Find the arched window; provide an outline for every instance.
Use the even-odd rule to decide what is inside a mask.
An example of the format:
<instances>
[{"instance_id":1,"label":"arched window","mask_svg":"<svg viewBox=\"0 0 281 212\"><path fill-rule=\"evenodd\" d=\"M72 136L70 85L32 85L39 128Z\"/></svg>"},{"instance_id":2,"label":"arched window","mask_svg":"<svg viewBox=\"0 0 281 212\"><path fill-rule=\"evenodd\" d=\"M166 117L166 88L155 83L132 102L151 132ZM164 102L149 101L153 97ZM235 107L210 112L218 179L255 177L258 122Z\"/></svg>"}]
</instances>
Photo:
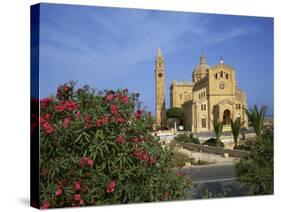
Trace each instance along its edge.
<instances>
[{"instance_id":1,"label":"arched window","mask_svg":"<svg viewBox=\"0 0 281 212\"><path fill-rule=\"evenodd\" d=\"M223 77L223 71L221 71L220 76L222 79Z\"/></svg>"},{"instance_id":2,"label":"arched window","mask_svg":"<svg viewBox=\"0 0 281 212\"><path fill-rule=\"evenodd\" d=\"M226 73L226 79L230 78L229 77L228 73Z\"/></svg>"},{"instance_id":3,"label":"arched window","mask_svg":"<svg viewBox=\"0 0 281 212\"><path fill-rule=\"evenodd\" d=\"M215 79L218 79L218 74L216 72L215 77Z\"/></svg>"}]
</instances>

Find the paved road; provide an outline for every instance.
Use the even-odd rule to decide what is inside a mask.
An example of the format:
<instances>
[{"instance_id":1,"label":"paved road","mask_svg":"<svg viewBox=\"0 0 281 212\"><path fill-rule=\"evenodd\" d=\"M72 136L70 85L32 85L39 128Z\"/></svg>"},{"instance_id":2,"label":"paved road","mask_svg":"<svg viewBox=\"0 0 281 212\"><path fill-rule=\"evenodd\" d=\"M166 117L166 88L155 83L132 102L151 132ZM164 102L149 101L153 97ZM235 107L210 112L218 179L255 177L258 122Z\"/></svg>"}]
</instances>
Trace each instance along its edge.
<instances>
[{"instance_id":1,"label":"paved road","mask_svg":"<svg viewBox=\"0 0 281 212\"><path fill-rule=\"evenodd\" d=\"M181 172L187 174L191 179L193 183L193 186L187 198L190 199L195 199L223 197L243 196L248 195L248 189L243 185L241 185L237 179L235 167L235 163L230 163L226 164L219 164L202 166L186 168L181 169Z\"/></svg>"},{"instance_id":2,"label":"paved road","mask_svg":"<svg viewBox=\"0 0 281 212\"><path fill-rule=\"evenodd\" d=\"M181 169L181 172L186 174L190 177L194 184L202 183L206 182L225 181L230 180L234 180L236 179L236 175L235 164L233 163L227 163L225 164L217 164L211 165L197 166L193 166L189 168L185 168Z\"/></svg>"}]
</instances>

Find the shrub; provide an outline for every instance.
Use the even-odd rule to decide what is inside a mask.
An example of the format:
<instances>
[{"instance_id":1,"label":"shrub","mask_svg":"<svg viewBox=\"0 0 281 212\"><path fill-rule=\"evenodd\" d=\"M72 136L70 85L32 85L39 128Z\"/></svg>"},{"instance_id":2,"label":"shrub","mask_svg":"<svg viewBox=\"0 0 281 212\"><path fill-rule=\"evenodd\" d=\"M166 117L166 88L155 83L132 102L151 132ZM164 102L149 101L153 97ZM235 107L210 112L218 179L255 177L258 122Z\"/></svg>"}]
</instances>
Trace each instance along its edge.
<instances>
[{"instance_id":1,"label":"shrub","mask_svg":"<svg viewBox=\"0 0 281 212\"><path fill-rule=\"evenodd\" d=\"M236 166L238 176L240 181L248 186L250 190L250 194L258 195L263 194L273 194L273 153L273 134L271 135L262 135L262 140L260 137L258 142L254 142L249 146L250 154L246 158L239 161Z\"/></svg>"},{"instance_id":2,"label":"shrub","mask_svg":"<svg viewBox=\"0 0 281 212\"><path fill-rule=\"evenodd\" d=\"M184 133L182 134L180 134L174 137L174 140L178 142L187 143L201 144L200 143L200 142L198 138L194 137L195 136L191 133L192 134Z\"/></svg>"},{"instance_id":3,"label":"shrub","mask_svg":"<svg viewBox=\"0 0 281 212\"><path fill-rule=\"evenodd\" d=\"M233 149L236 149L250 151L253 145L254 146L256 141L257 140L250 139L246 140L243 144L237 145L237 147Z\"/></svg>"},{"instance_id":4,"label":"shrub","mask_svg":"<svg viewBox=\"0 0 281 212\"><path fill-rule=\"evenodd\" d=\"M172 165L173 167L177 167L181 168L185 166L185 163L189 162L192 163L194 162L194 158L191 158L186 154L176 151L174 151L173 154L172 161Z\"/></svg>"},{"instance_id":5,"label":"shrub","mask_svg":"<svg viewBox=\"0 0 281 212\"><path fill-rule=\"evenodd\" d=\"M177 119L182 120L184 116L184 112L182 108L176 107L171 107L173 108L169 108L166 113L168 118L179 118Z\"/></svg>"},{"instance_id":6,"label":"shrub","mask_svg":"<svg viewBox=\"0 0 281 212\"><path fill-rule=\"evenodd\" d=\"M218 142L216 138L211 138L207 140L202 144L215 147L217 146L218 147L224 147L224 146L223 142L219 141Z\"/></svg>"},{"instance_id":7,"label":"shrub","mask_svg":"<svg viewBox=\"0 0 281 212\"><path fill-rule=\"evenodd\" d=\"M138 94L129 94L127 89L114 91L110 90L98 91L85 86L77 90L74 83L68 83L58 87L56 96L41 99L40 110L40 198L41 208L112 204L184 199L187 195L189 184L185 176L179 176L170 170L172 153L168 147L162 147L158 139L151 134L152 127L154 120L149 113L141 109L138 100Z\"/></svg>"}]
</instances>

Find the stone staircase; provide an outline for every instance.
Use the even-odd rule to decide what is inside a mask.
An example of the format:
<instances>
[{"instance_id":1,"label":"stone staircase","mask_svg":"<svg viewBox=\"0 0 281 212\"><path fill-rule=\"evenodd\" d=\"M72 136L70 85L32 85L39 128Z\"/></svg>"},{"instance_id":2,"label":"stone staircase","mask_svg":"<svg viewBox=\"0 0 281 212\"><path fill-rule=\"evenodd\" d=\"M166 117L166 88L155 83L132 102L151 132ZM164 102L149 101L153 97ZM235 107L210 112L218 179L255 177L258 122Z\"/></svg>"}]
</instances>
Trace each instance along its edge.
<instances>
[{"instance_id":1,"label":"stone staircase","mask_svg":"<svg viewBox=\"0 0 281 212\"><path fill-rule=\"evenodd\" d=\"M230 132L231 130L231 125L223 125L223 132Z\"/></svg>"}]
</instances>

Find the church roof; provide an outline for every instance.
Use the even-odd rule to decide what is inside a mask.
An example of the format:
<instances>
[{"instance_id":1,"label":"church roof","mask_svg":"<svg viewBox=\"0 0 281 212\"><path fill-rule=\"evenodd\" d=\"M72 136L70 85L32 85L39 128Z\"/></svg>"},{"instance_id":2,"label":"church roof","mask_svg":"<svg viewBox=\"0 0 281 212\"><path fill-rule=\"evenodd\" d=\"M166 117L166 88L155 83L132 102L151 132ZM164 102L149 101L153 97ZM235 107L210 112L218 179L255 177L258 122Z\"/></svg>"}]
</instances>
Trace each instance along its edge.
<instances>
[{"instance_id":1,"label":"church roof","mask_svg":"<svg viewBox=\"0 0 281 212\"><path fill-rule=\"evenodd\" d=\"M206 58L203 52L202 53L200 57L200 62L195 68L193 71L193 75L198 75L205 74L203 75L207 74L207 69L211 68L210 67L207 63L206 65Z\"/></svg>"},{"instance_id":2,"label":"church roof","mask_svg":"<svg viewBox=\"0 0 281 212\"><path fill-rule=\"evenodd\" d=\"M233 69L233 70L235 69L231 66L224 63L220 63L215 65L214 65L210 68L224 68Z\"/></svg>"},{"instance_id":3,"label":"church roof","mask_svg":"<svg viewBox=\"0 0 281 212\"><path fill-rule=\"evenodd\" d=\"M186 81L182 81L172 80L172 84L177 85L187 85L192 86L193 85L192 82Z\"/></svg>"}]
</instances>

